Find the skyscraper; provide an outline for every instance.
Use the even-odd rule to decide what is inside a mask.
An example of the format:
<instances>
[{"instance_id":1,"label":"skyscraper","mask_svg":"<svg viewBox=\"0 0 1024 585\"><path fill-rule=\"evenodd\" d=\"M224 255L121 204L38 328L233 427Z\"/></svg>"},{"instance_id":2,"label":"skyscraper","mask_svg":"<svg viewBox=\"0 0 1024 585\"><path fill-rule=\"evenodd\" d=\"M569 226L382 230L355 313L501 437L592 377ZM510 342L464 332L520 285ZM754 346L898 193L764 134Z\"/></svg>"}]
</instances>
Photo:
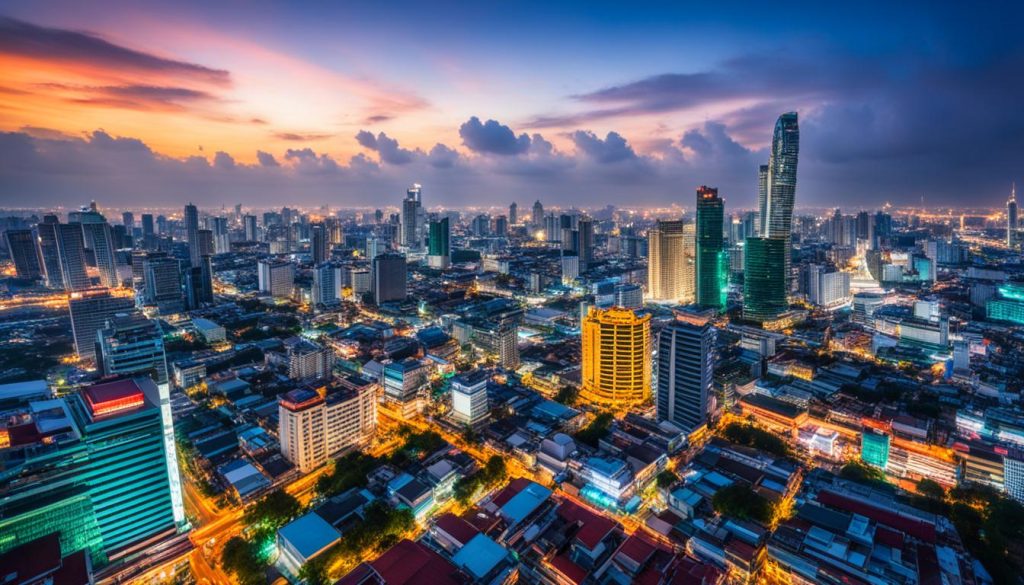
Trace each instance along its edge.
<instances>
[{"instance_id":1,"label":"skyscraper","mask_svg":"<svg viewBox=\"0 0 1024 585\"><path fill-rule=\"evenodd\" d=\"M544 217L544 207L538 199L533 205L532 210L532 224L535 228L538 227L543 227Z\"/></svg>"},{"instance_id":2,"label":"skyscraper","mask_svg":"<svg viewBox=\"0 0 1024 585\"><path fill-rule=\"evenodd\" d=\"M82 231L84 244L91 252L100 276L101 285L110 288L117 288L120 284L117 274L114 241L111 229L105 218L97 212L89 211L83 211L78 214L80 224L71 224L79 227Z\"/></svg>"},{"instance_id":3,"label":"skyscraper","mask_svg":"<svg viewBox=\"0 0 1024 585\"><path fill-rule=\"evenodd\" d=\"M516 225L518 221L518 208L516 203L512 202L509 207L509 211L508 220L510 225Z\"/></svg>"},{"instance_id":4,"label":"skyscraper","mask_svg":"<svg viewBox=\"0 0 1024 585\"><path fill-rule=\"evenodd\" d=\"M341 296L341 269L329 263L324 263L317 266L313 269L313 282L311 290L311 300L314 306L319 305L328 305L337 302Z\"/></svg>"},{"instance_id":5,"label":"skyscraper","mask_svg":"<svg viewBox=\"0 0 1024 585\"><path fill-rule=\"evenodd\" d=\"M213 246L213 254L224 254L230 252L230 243L229 236L228 221L226 217L208 217L207 222L208 229L212 232L214 245Z\"/></svg>"},{"instance_id":6,"label":"skyscraper","mask_svg":"<svg viewBox=\"0 0 1024 585\"><path fill-rule=\"evenodd\" d=\"M577 251L579 258L579 269L580 273L586 273L593 264L594 238L593 220L589 217L580 217L577 223Z\"/></svg>"},{"instance_id":7,"label":"skyscraper","mask_svg":"<svg viewBox=\"0 0 1024 585\"><path fill-rule=\"evenodd\" d=\"M659 221L648 232L648 293L653 301L689 302L693 300L694 277L693 272L693 253L695 232L693 224L686 225L681 220Z\"/></svg>"},{"instance_id":8,"label":"skyscraper","mask_svg":"<svg viewBox=\"0 0 1024 585\"><path fill-rule=\"evenodd\" d=\"M202 307L204 304L213 302L212 269L211 255L201 255L199 266L191 266L185 272L185 299L187 307L192 310Z\"/></svg>"},{"instance_id":9,"label":"skyscraper","mask_svg":"<svg viewBox=\"0 0 1024 585\"><path fill-rule=\"evenodd\" d=\"M259 291L268 294L273 297L287 298L292 296L294 292L295 265L286 261L267 259L258 261L258 281Z\"/></svg>"},{"instance_id":10,"label":"skyscraper","mask_svg":"<svg viewBox=\"0 0 1024 585\"><path fill-rule=\"evenodd\" d=\"M87 289L91 287L91 280L86 272L83 233L80 224L56 224L58 251L60 259L62 278L65 290L76 291Z\"/></svg>"},{"instance_id":11,"label":"skyscraper","mask_svg":"<svg viewBox=\"0 0 1024 585\"><path fill-rule=\"evenodd\" d=\"M786 264L785 259L787 239L758 236L746 239L744 254L744 286L743 316L747 319L759 322L769 321L778 317L788 309L785 268Z\"/></svg>"},{"instance_id":12,"label":"skyscraper","mask_svg":"<svg viewBox=\"0 0 1024 585\"><path fill-rule=\"evenodd\" d=\"M696 240L695 267L696 301L699 305L721 309L725 304L726 289L728 275L724 262L724 241L723 234L724 212L724 202L718 195L717 189L701 186L697 191L696 214Z\"/></svg>"},{"instance_id":13,"label":"skyscraper","mask_svg":"<svg viewBox=\"0 0 1024 585\"><path fill-rule=\"evenodd\" d=\"M131 311L134 307L134 299L129 296L115 296L105 289L73 294L69 302L69 310L73 336L77 355L82 359L91 360L96 359L97 332L106 325L107 320L116 314Z\"/></svg>"},{"instance_id":14,"label":"skyscraper","mask_svg":"<svg viewBox=\"0 0 1024 585\"><path fill-rule=\"evenodd\" d=\"M797 112L788 112L779 117L775 126L768 165L759 169L759 198L760 228L757 232L761 237L784 238L784 267L786 294L790 292L791 237L793 208L794 210L799 148L799 133Z\"/></svg>"},{"instance_id":15,"label":"skyscraper","mask_svg":"<svg viewBox=\"0 0 1024 585\"><path fill-rule=\"evenodd\" d=\"M330 255L327 228L322 224L315 224L311 226L311 259L314 266L321 264L327 261Z\"/></svg>"},{"instance_id":16,"label":"skyscraper","mask_svg":"<svg viewBox=\"0 0 1024 585\"><path fill-rule=\"evenodd\" d=\"M148 376L159 384L168 384L169 380L163 341L163 334L158 321L148 319L138 312L116 313L107 319L105 325L97 333L97 366L103 376Z\"/></svg>"},{"instance_id":17,"label":"skyscraper","mask_svg":"<svg viewBox=\"0 0 1024 585\"><path fill-rule=\"evenodd\" d=\"M132 212L122 212L122 223L126 229L129 234L133 231L135 226L134 215Z\"/></svg>"},{"instance_id":18,"label":"skyscraper","mask_svg":"<svg viewBox=\"0 0 1024 585\"><path fill-rule=\"evenodd\" d=\"M189 203L184 208L184 221L187 241L189 248L190 259L193 266L198 266L201 254L199 246L199 237L198 233L199 229L198 211L195 205Z\"/></svg>"},{"instance_id":19,"label":"skyscraper","mask_svg":"<svg viewBox=\"0 0 1024 585\"><path fill-rule=\"evenodd\" d=\"M372 286L375 304L380 305L386 302L406 300L407 294L407 275L406 258L403 254L385 253L378 256L372 260Z\"/></svg>"},{"instance_id":20,"label":"skyscraper","mask_svg":"<svg viewBox=\"0 0 1024 585\"><path fill-rule=\"evenodd\" d=\"M650 314L639 315L631 310L613 307L606 309L591 308L582 323L582 396L585 400L605 406L621 408L643 404L650 398L652 369L651 365Z\"/></svg>"},{"instance_id":21,"label":"skyscraper","mask_svg":"<svg viewBox=\"0 0 1024 585\"><path fill-rule=\"evenodd\" d=\"M680 318L661 330L658 343L658 370L656 402L658 419L671 421L690 433L707 421L708 403L713 381L715 329L706 322Z\"/></svg>"},{"instance_id":22,"label":"skyscraper","mask_svg":"<svg viewBox=\"0 0 1024 585\"><path fill-rule=\"evenodd\" d=\"M18 277L29 279L39 278L42 274L42 269L34 235L32 229L10 229L5 232L5 238L8 251L13 262Z\"/></svg>"},{"instance_id":23,"label":"skyscraper","mask_svg":"<svg viewBox=\"0 0 1024 585\"><path fill-rule=\"evenodd\" d=\"M420 184L414 184L407 190L407 194L402 206L401 221L400 243L404 246L411 249L419 249L422 245L422 211L421 188Z\"/></svg>"},{"instance_id":24,"label":"skyscraper","mask_svg":"<svg viewBox=\"0 0 1024 585\"><path fill-rule=\"evenodd\" d=\"M150 253L143 262L144 302L148 305L156 306L160 314L172 314L180 312L184 309L182 290L182 281L180 263L176 258L170 257L165 253Z\"/></svg>"},{"instance_id":25,"label":"skyscraper","mask_svg":"<svg viewBox=\"0 0 1024 585\"><path fill-rule=\"evenodd\" d=\"M435 221L431 221L429 225L428 252L428 265L433 268L444 269L448 268L450 264L450 235L449 218L445 217Z\"/></svg>"},{"instance_id":26,"label":"skyscraper","mask_svg":"<svg viewBox=\"0 0 1024 585\"><path fill-rule=\"evenodd\" d=\"M1007 217L1007 230L1006 243L1009 248L1015 248L1018 243L1018 207L1016 199L1015 184L1012 187L1010 196L1006 203Z\"/></svg>"},{"instance_id":27,"label":"skyscraper","mask_svg":"<svg viewBox=\"0 0 1024 585\"><path fill-rule=\"evenodd\" d=\"M59 219L53 215L45 215L43 221L36 228L41 266L48 287L54 289L65 289L64 280L62 274L61 261L58 241L59 235Z\"/></svg>"},{"instance_id":28,"label":"skyscraper","mask_svg":"<svg viewBox=\"0 0 1024 585\"><path fill-rule=\"evenodd\" d=\"M25 440L7 450L8 459L19 464L6 469L4 497L0 501L0 553L46 535L59 532L62 551L86 550L94 568L100 569L132 560L143 547L152 547L178 534L185 522L169 404L165 404L159 386L147 377L98 383L66 397L17 406L19 417L30 429L46 429L44 433L25 433Z\"/></svg>"},{"instance_id":29,"label":"skyscraper","mask_svg":"<svg viewBox=\"0 0 1024 585\"><path fill-rule=\"evenodd\" d=\"M253 215L246 215L243 219L244 230L245 234L244 236L246 241L253 242L258 241L257 218Z\"/></svg>"}]
</instances>

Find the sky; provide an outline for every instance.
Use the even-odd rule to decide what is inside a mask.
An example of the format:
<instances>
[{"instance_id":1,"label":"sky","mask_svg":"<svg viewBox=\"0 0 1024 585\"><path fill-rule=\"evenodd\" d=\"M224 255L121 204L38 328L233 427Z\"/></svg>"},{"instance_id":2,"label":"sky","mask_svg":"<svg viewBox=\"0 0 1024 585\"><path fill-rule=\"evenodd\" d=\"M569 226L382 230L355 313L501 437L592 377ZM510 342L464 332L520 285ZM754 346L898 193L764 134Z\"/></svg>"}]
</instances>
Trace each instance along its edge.
<instances>
[{"instance_id":1,"label":"sky","mask_svg":"<svg viewBox=\"0 0 1024 585\"><path fill-rule=\"evenodd\" d=\"M107 205L278 205L382 206L398 204L408 184L421 182L426 206L529 205L537 198L552 206L692 206L697 185L717 186L730 207L752 207L775 119L787 110L800 113L801 138L797 201L801 206L857 208L885 204L1002 205L1013 181L1024 181L1024 7L1014 2L857 3L711 2L477 2L139 2L6 0L0 11L0 207L76 206L93 198Z\"/></svg>"}]
</instances>

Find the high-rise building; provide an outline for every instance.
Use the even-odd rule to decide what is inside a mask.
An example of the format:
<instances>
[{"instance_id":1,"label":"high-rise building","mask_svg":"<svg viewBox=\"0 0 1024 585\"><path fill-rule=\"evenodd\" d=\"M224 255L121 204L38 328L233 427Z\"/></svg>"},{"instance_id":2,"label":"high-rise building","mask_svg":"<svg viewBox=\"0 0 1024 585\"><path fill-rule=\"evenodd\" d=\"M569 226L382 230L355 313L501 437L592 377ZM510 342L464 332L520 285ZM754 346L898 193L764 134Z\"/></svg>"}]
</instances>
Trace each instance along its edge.
<instances>
[{"instance_id":1,"label":"high-rise building","mask_svg":"<svg viewBox=\"0 0 1024 585\"><path fill-rule=\"evenodd\" d=\"M657 301L692 302L694 289L693 260L695 244L695 229L693 224L685 225L680 219L671 221L659 221L648 231L648 293L651 299Z\"/></svg>"},{"instance_id":2,"label":"high-rise building","mask_svg":"<svg viewBox=\"0 0 1024 585\"><path fill-rule=\"evenodd\" d=\"M309 472L326 463L330 457L349 447L365 443L373 434L376 428L376 407L379 384L359 378L352 378L322 389L322 393L309 388L300 388L286 393L279 401L279 435L282 455L303 473Z\"/></svg>"},{"instance_id":3,"label":"high-rise building","mask_svg":"<svg viewBox=\"0 0 1024 585\"><path fill-rule=\"evenodd\" d=\"M509 207L509 213L508 218L509 224L515 226L518 222L518 207L516 203L512 202Z\"/></svg>"},{"instance_id":4,"label":"high-rise building","mask_svg":"<svg viewBox=\"0 0 1024 585\"><path fill-rule=\"evenodd\" d=\"M500 215L494 218L494 228L492 232L493 235L499 237L508 237L508 221L505 215Z\"/></svg>"},{"instance_id":5,"label":"high-rise building","mask_svg":"<svg viewBox=\"0 0 1024 585\"><path fill-rule=\"evenodd\" d=\"M158 321L145 318L140 312L118 313L108 318L104 327L97 332L97 366L103 376L148 376L159 384L169 384L169 379L163 340L163 333Z\"/></svg>"},{"instance_id":6,"label":"high-rise building","mask_svg":"<svg viewBox=\"0 0 1024 585\"><path fill-rule=\"evenodd\" d=\"M334 360L334 354L330 349L301 337L294 337L285 341L289 370L289 377L294 380L319 380L331 378Z\"/></svg>"},{"instance_id":7,"label":"high-rise building","mask_svg":"<svg viewBox=\"0 0 1024 585\"><path fill-rule=\"evenodd\" d=\"M184 222L191 263L194 267L198 265L201 254L199 240L199 224L198 211L195 205L189 203L184 208Z\"/></svg>"},{"instance_id":8,"label":"high-rise building","mask_svg":"<svg viewBox=\"0 0 1024 585\"><path fill-rule=\"evenodd\" d=\"M210 255L202 255L199 266L189 267L185 272L185 298L188 308L192 310L200 308L205 304L213 302L212 267L212 261Z\"/></svg>"},{"instance_id":9,"label":"high-rise building","mask_svg":"<svg viewBox=\"0 0 1024 585\"><path fill-rule=\"evenodd\" d=\"M579 257L579 270L581 274L586 273L593 264L594 242L594 227L593 220L589 217L581 217L577 223L577 246L576 250Z\"/></svg>"},{"instance_id":10,"label":"high-rise building","mask_svg":"<svg viewBox=\"0 0 1024 585\"><path fill-rule=\"evenodd\" d=\"M258 240L257 219L255 215L247 215L243 217L244 234L245 240L249 242L254 242Z\"/></svg>"},{"instance_id":11,"label":"high-rise building","mask_svg":"<svg viewBox=\"0 0 1024 585\"><path fill-rule=\"evenodd\" d=\"M444 269L448 268L450 264L450 233L449 218L445 217L438 220L430 222L429 227L428 250L428 265L433 268Z\"/></svg>"},{"instance_id":12,"label":"high-rise building","mask_svg":"<svg viewBox=\"0 0 1024 585\"><path fill-rule=\"evenodd\" d=\"M115 296L105 289L80 293L73 293L69 301L69 309L73 336L77 355L83 360L95 360L96 354L97 332L106 325L107 320L117 314L127 312L134 308L134 300L129 296Z\"/></svg>"},{"instance_id":13,"label":"high-rise building","mask_svg":"<svg viewBox=\"0 0 1024 585\"><path fill-rule=\"evenodd\" d=\"M544 219L544 210L543 206L538 199L533 205L532 210L532 224L535 228L538 227L543 227Z\"/></svg>"},{"instance_id":14,"label":"high-rise building","mask_svg":"<svg viewBox=\"0 0 1024 585\"><path fill-rule=\"evenodd\" d=\"M178 313L184 310L180 261L163 253L150 253L143 262L144 288L143 296L145 304L156 306L159 313L164 315Z\"/></svg>"},{"instance_id":15,"label":"high-rise building","mask_svg":"<svg viewBox=\"0 0 1024 585\"><path fill-rule=\"evenodd\" d=\"M313 282L311 290L311 299L314 306L321 305L330 305L338 302L341 297L341 268L329 263L324 263L317 266L313 269Z\"/></svg>"},{"instance_id":16,"label":"high-rise building","mask_svg":"<svg viewBox=\"0 0 1024 585\"><path fill-rule=\"evenodd\" d=\"M780 116L775 125L768 165L759 169L759 200L760 226L758 232L759 236L784 239L784 267L786 294L790 292L790 282L792 277L790 270L792 249L791 244L792 218L795 201L799 147L799 130L797 112L788 112Z\"/></svg>"},{"instance_id":17,"label":"high-rise building","mask_svg":"<svg viewBox=\"0 0 1024 585\"><path fill-rule=\"evenodd\" d=\"M1009 248L1015 248L1018 243L1018 207L1016 199L1015 183L1011 190L1010 196L1006 203L1007 231L1006 243Z\"/></svg>"},{"instance_id":18,"label":"high-rise building","mask_svg":"<svg viewBox=\"0 0 1024 585\"><path fill-rule=\"evenodd\" d=\"M110 226L101 215L96 221L85 221L81 224L84 240L93 253L100 278L101 285L110 288L115 288L121 285L117 275L116 260L113 238Z\"/></svg>"},{"instance_id":19,"label":"high-rise building","mask_svg":"<svg viewBox=\"0 0 1024 585\"><path fill-rule=\"evenodd\" d=\"M58 249L64 286L65 290L78 291L90 288L92 284L86 269L83 234L80 224L57 224L56 228Z\"/></svg>"},{"instance_id":20,"label":"high-rise building","mask_svg":"<svg viewBox=\"0 0 1024 585\"><path fill-rule=\"evenodd\" d=\"M715 329L706 322L700 322L695 319L679 318L661 331L658 343L658 368L656 400L658 419L671 421L689 433L706 423L709 410L709 400L711 393L715 359Z\"/></svg>"},{"instance_id":21,"label":"high-rise building","mask_svg":"<svg viewBox=\"0 0 1024 585\"><path fill-rule=\"evenodd\" d=\"M808 284L808 301L818 306L828 309L836 308L850 303L852 298L850 292L850 273L828 268L820 265L809 265L807 278Z\"/></svg>"},{"instance_id":22,"label":"high-rise building","mask_svg":"<svg viewBox=\"0 0 1024 585\"><path fill-rule=\"evenodd\" d=\"M122 223L128 232L130 235L135 227L134 213L130 212L122 212Z\"/></svg>"},{"instance_id":23,"label":"high-rise building","mask_svg":"<svg viewBox=\"0 0 1024 585\"><path fill-rule=\"evenodd\" d=\"M407 275L406 258L403 254L389 253L379 255L372 260L372 286L375 304L380 305L387 302L405 300L407 296Z\"/></svg>"},{"instance_id":24,"label":"high-rise building","mask_svg":"<svg viewBox=\"0 0 1024 585\"><path fill-rule=\"evenodd\" d=\"M628 309L641 309L643 306L643 293L642 289L639 285L628 283L623 284L619 284L614 287L614 302L615 306Z\"/></svg>"},{"instance_id":25,"label":"high-rise building","mask_svg":"<svg viewBox=\"0 0 1024 585\"><path fill-rule=\"evenodd\" d=\"M268 294L273 297L284 298L289 298L293 296L294 292L295 267L293 263L281 260L263 259L258 262L258 286L260 292Z\"/></svg>"},{"instance_id":26,"label":"high-rise building","mask_svg":"<svg viewBox=\"0 0 1024 585\"><path fill-rule=\"evenodd\" d=\"M208 229L212 232L213 240L213 254L224 254L230 252L230 242L228 224L228 219L225 217L209 217L207 220Z\"/></svg>"},{"instance_id":27,"label":"high-rise building","mask_svg":"<svg viewBox=\"0 0 1024 585\"><path fill-rule=\"evenodd\" d=\"M420 184L415 184L407 190L407 196L403 201L401 217L400 243L404 246L411 249L419 249L422 245L422 228L423 213L421 195L421 188Z\"/></svg>"},{"instance_id":28,"label":"high-rise building","mask_svg":"<svg viewBox=\"0 0 1024 585\"><path fill-rule=\"evenodd\" d=\"M0 501L0 553L49 534L59 533L61 551L85 550L94 569L113 567L129 562L166 539L175 537L185 525L173 433L167 441L167 431L173 432L169 405L164 410L159 386L146 376L98 383L66 397L15 406L21 441L5 449L4 497Z\"/></svg>"},{"instance_id":29,"label":"high-rise building","mask_svg":"<svg viewBox=\"0 0 1024 585\"><path fill-rule=\"evenodd\" d=\"M327 230L323 224L315 224L311 226L311 259L314 266L326 262L330 256L330 248Z\"/></svg>"},{"instance_id":30,"label":"high-rise building","mask_svg":"<svg viewBox=\"0 0 1024 585\"><path fill-rule=\"evenodd\" d=\"M47 287L54 289L65 289L64 281L62 273L60 253L58 241L59 235L59 219L53 215L45 215L42 223L36 225L40 261Z\"/></svg>"},{"instance_id":31,"label":"high-rise building","mask_svg":"<svg viewBox=\"0 0 1024 585\"><path fill-rule=\"evenodd\" d=\"M14 264L17 276L21 278L32 279L40 278L43 272L36 244L36 239L31 229L10 229L5 232L5 238L8 251Z\"/></svg>"},{"instance_id":32,"label":"high-rise building","mask_svg":"<svg viewBox=\"0 0 1024 585\"><path fill-rule=\"evenodd\" d=\"M567 286L572 285L578 278L580 274L580 267L581 263L580 258L577 254L568 252L562 254L561 261L561 267L562 283Z\"/></svg>"},{"instance_id":33,"label":"high-rise building","mask_svg":"<svg viewBox=\"0 0 1024 585\"><path fill-rule=\"evenodd\" d=\"M490 415L487 388L489 376L485 370L477 370L454 377L451 387L452 395L452 404L451 419L458 424L473 427L487 420Z\"/></svg>"},{"instance_id":34,"label":"high-rise building","mask_svg":"<svg viewBox=\"0 0 1024 585\"><path fill-rule=\"evenodd\" d=\"M372 235L366 238L366 258L371 260L384 251L385 247L384 242L375 235Z\"/></svg>"},{"instance_id":35,"label":"high-rise building","mask_svg":"<svg viewBox=\"0 0 1024 585\"><path fill-rule=\"evenodd\" d=\"M631 310L612 307L607 309L591 308L582 323L582 396L585 400L605 406L624 407L646 403L650 399L652 374L650 328L651 314L639 315Z\"/></svg>"},{"instance_id":36,"label":"high-rise building","mask_svg":"<svg viewBox=\"0 0 1024 585\"><path fill-rule=\"evenodd\" d=\"M696 214L696 257L695 267L696 303L702 306L721 309L725 306L728 278L723 234L724 214L724 202L718 195L718 189L702 186L697 191Z\"/></svg>"},{"instance_id":37,"label":"high-rise building","mask_svg":"<svg viewBox=\"0 0 1024 585\"><path fill-rule=\"evenodd\" d=\"M786 239L780 238L758 236L746 239L744 250L744 285L743 315L745 319L760 322L769 321L778 317L788 309L785 267Z\"/></svg>"}]
</instances>

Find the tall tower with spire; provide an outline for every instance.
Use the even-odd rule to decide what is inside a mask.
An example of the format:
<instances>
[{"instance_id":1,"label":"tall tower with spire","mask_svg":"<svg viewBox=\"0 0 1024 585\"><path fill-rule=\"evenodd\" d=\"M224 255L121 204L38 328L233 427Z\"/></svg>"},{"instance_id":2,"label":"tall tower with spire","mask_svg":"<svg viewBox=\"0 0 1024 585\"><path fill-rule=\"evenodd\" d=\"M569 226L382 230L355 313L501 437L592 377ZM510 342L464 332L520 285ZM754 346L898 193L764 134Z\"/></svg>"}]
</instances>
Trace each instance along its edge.
<instances>
[{"instance_id":1,"label":"tall tower with spire","mask_svg":"<svg viewBox=\"0 0 1024 585\"><path fill-rule=\"evenodd\" d=\"M1018 245L1018 208L1016 198L1015 183L1012 184L1010 196L1006 204L1007 226L1007 234L1006 239L1007 247L1014 248Z\"/></svg>"}]
</instances>

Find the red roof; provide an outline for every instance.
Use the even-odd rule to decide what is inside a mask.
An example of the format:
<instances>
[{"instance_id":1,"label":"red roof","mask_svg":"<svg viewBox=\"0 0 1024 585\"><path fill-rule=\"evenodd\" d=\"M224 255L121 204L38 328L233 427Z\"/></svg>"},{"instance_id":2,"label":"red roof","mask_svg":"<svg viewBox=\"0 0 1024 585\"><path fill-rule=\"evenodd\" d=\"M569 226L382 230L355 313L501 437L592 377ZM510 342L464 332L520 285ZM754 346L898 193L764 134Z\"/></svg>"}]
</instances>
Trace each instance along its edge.
<instances>
[{"instance_id":1,"label":"red roof","mask_svg":"<svg viewBox=\"0 0 1024 585\"><path fill-rule=\"evenodd\" d=\"M723 575L718 569L713 566L687 556L679 557L679 562L669 571L671 576L668 582L671 585L715 585L723 580Z\"/></svg>"},{"instance_id":2,"label":"red roof","mask_svg":"<svg viewBox=\"0 0 1024 585\"><path fill-rule=\"evenodd\" d=\"M597 514L570 500L564 500L557 510L560 517L567 521L580 524L580 529L576 536L577 540L590 550L595 549L598 545L616 526L616 522L604 516Z\"/></svg>"},{"instance_id":3,"label":"red roof","mask_svg":"<svg viewBox=\"0 0 1024 585\"><path fill-rule=\"evenodd\" d=\"M904 515L890 509L881 508L863 501L847 497L824 489L817 497L818 502L826 505L862 515L877 522L896 529L904 533L929 543L935 543L937 539L936 529L934 524L924 520Z\"/></svg>"},{"instance_id":4,"label":"red roof","mask_svg":"<svg viewBox=\"0 0 1024 585\"><path fill-rule=\"evenodd\" d=\"M436 527L444 532L451 537L461 545L465 545L475 536L480 533L475 527L465 520L451 513L446 513L437 519L435 523Z\"/></svg>"},{"instance_id":5,"label":"red roof","mask_svg":"<svg viewBox=\"0 0 1024 585\"><path fill-rule=\"evenodd\" d=\"M880 543L893 548L902 548L904 543L904 535L901 533L883 526L879 526L876 528L875 539Z\"/></svg>"},{"instance_id":6,"label":"red roof","mask_svg":"<svg viewBox=\"0 0 1024 585\"><path fill-rule=\"evenodd\" d=\"M550 564L552 568L572 582L578 584L582 583L588 575L587 571L582 568L571 560L564 553L551 559Z\"/></svg>"},{"instance_id":7,"label":"red roof","mask_svg":"<svg viewBox=\"0 0 1024 585\"><path fill-rule=\"evenodd\" d=\"M658 549L658 545L642 535L640 531L637 531L623 542L616 554L617 555L623 555L639 565L644 565L647 561Z\"/></svg>"},{"instance_id":8,"label":"red roof","mask_svg":"<svg viewBox=\"0 0 1024 585\"><path fill-rule=\"evenodd\" d=\"M82 390L83 398L93 418L120 411L138 408L144 404L144 396L142 390L133 379L123 379L105 383L96 384Z\"/></svg>"},{"instance_id":9,"label":"red roof","mask_svg":"<svg viewBox=\"0 0 1024 585\"><path fill-rule=\"evenodd\" d=\"M525 478L519 477L510 481L508 485L492 498L491 502L497 507L500 508L529 485L534 482Z\"/></svg>"},{"instance_id":10,"label":"red roof","mask_svg":"<svg viewBox=\"0 0 1024 585\"><path fill-rule=\"evenodd\" d=\"M451 563L437 553L419 543L405 539L394 546L370 564L386 585L458 585L468 582L467 578Z\"/></svg>"}]
</instances>

